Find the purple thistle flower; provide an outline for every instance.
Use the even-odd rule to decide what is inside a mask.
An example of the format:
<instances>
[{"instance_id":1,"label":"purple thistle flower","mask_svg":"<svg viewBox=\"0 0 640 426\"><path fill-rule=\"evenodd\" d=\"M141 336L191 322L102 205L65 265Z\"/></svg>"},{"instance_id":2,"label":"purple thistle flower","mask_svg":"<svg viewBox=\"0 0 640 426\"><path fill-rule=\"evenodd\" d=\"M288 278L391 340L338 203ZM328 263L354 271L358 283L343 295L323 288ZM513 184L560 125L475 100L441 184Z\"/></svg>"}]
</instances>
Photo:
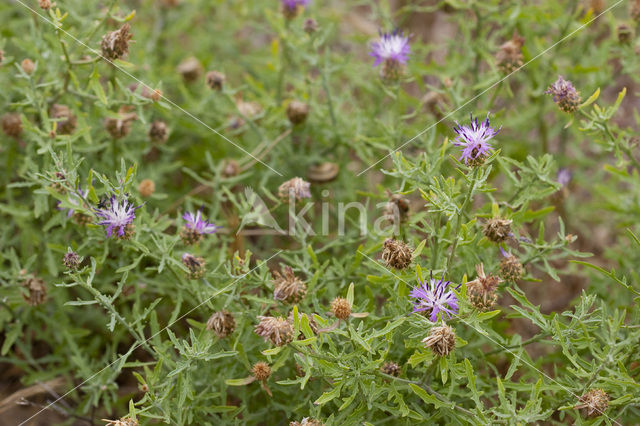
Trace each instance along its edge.
<instances>
[{"instance_id":1,"label":"purple thistle flower","mask_svg":"<svg viewBox=\"0 0 640 426\"><path fill-rule=\"evenodd\" d=\"M554 101L562 111L570 113L574 112L580 104L581 98L579 93L570 81L566 80L561 76L558 76L558 79L544 92L547 94L552 95Z\"/></svg>"},{"instance_id":2,"label":"purple thistle flower","mask_svg":"<svg viewBox=\"0 0 640 426\"><path fill-rule=\"evenodd\" d=\"M298 6L304 7L308 5L310 2L310 0L281 0L283 7L284 7L290 11L294 11L296 10Z\"/></svg>"},{"instance_id":3,"label":"purple thistle flower","mask_svg":"<svg viewBox=\"0 0 640 426\"><path fill-rule=\"evenodd\" d=\"M567 168L560 168L557 174L557 182L564 187L568 185L572 178L572 174L570 170Z\"/></svg>"},{"instance_id":4,"label":"purple thistle flower","mask_svg":"<svg viewBox=\"0 0 640 426\"><path fill-rule=\"evenodd\" d=\"M418 278L419 285L413 288L409 295L410 297L415 299L414 304L413 312L427 312L431 314L429 318L431 322L436 322L438 313L442 312L449 318L458 313L458 299L455 293L451 290L447 290L451 282L440 279L439 281L433 278L433 271L431 274L429 282L423 282Z\"/></svg>"},{"instance_id":5,"label":"purple thistle flower","mask_svg":"<svg viewBox=\"0 0 640 426\"><path fill-rule=\"evenodd\" d=\"M116 229L119 237L125 237L125 228L132 223L135 217L135 210L143 206L142 205L134 207L126 198L120 201L117 200L115 195L111 195L109 206L101 209L96 209L96 215L104 219L97 224L106 226L107 238L111 237L113 229Z\"/></svg>"},{"instance_id":6,"label":"purple thistle flower","mask_svg":"<svg viewBox=\"0 0 640 426\"><path fill-rule=\"evenodd\" d=\"M476 160L481 161L488 153L494 149L489 143L489 140L493 138L501 129L495 130L490 126L489 117L489 113L484 121L478 124L477 117L474 119L472 114L470 114L470 126L460 124L456 122L457 126L454 128L454 132L458 135L453 142L453 145L463 147L462 154L458 160L464 160L465 165L472 163Z\"/></svg>"},{"instance_id":7,"label":"purple thistle flower","mask_svg":"<svg viewBox=\"0 0 640 426\"><path fill-rule=\"evenodd\" d=\"M216 232L219 227L203 218L202 219L201 210L198 210L195 215L190 212L188 212L183 215L183 219L187 222L185 225L187 228L199 234L211 234Z\"/></svg>"},{"instance_id":8,"label":"purple thistle flower","mask_svg":"<svg viewBox=\"0 0 640 426\"><path fill-rule=\"evenodd\" d=\"M409 37L404 37L402 33L396 30L392 33L381 33L379 40L372 43L370 55L375 58L374 67L386 61L390 61L399 64L406 64L410 53Z\"/></svg>"}]
</instances>

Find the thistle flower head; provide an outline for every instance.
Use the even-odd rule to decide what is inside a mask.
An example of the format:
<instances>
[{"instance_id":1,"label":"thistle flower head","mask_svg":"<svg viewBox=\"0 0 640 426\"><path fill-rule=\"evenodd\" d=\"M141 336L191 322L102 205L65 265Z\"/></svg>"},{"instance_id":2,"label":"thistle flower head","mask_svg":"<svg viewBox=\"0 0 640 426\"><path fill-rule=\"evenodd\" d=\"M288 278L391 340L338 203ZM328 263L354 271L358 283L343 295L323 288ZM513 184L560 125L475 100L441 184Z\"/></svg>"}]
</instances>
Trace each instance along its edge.
<instances>
[{"instance_id":1,"label":"thistle flower head","mask_svg":"<svg viewBox=\"0 0 640 426\"><path fill-rule=\"evenodd\" d=\"M437 280L433 278L432 272L428 282L423 282L418 278L419 285L413 288L409 296L414 299L415 298L413 312L424 312L429 313L429 318L431 322L436 322L438 314L442 312L449 318L458 313L458 299L455 293L451 290L447 290L451 283L443 279Z\"/></svg>"},{"instance_id":2,"label":"thistle flower head","mask_svg":"<svg viewBox=\"0 0 640 426\"><path fill-rule=\"evenodd\" d=\"M271 373L271 369L269 365L265 362L257 362L252 368L252 373L256 380L262 381L266 380L270 377Z\"/></svg>"},{"instance_id":3,"label":"thistle flower head","mask_svg":"<svg viewBox=\"0 0 640 426\"><path fill-rule=\"evenodd\" d=\"M346 298L336 297L331 303L331 311L335 316L337 318L341 320L346 320L351 314L352 310L351 305Z\"/></svg>"},{"instance_id":4,"label":"thistle flower head","mask_svg":"<svg viewBox=\"0 0 640 426\"><path fill-rule=\"evenodd\" d=\"M202 216L201 210L198 210L195 214L188 212L183 215L183 218L186 222L185 226L189 229L194 231L200 234L211 234L216 232L219 227L214 224L209 222L205 219Z\"/></svg>"},{"instance_id":5,"label":"thistle flower head","mask_svg":"<svg viewBox=\"0 0 640 426\"><path fill-rule=\"evenodd\" d=\"M428 336L423 341L426 347L431 348L434 353L438 356L446 356L455 348L456 342L456 336L455 331L451 327L444 323L440 326L432 327Z\"/></svg>"},{"instance_id":6,"label":"thistle flower head","mask_svg":"<svg viewBox=\"0 0 640 426\"><path fill-rule=\"evenodd\" d=\"M16 113L7 113L2 116L0 120L2 129L5 134L13 138L17 138L21 135L22 131L22 121L20 115Z\"/></svg>"},{"instance_id":7,"label":"thistle flower head","mask_svg":"<svg viewBox=\"0 0 640 426\"><path fill-rule=\"evenodd\" d=\"M81 259L78 254L70 250L63 256L63 264L69 269L77 269L81 262Z\"/></svg>"},{"instance_id":8,"label":"thistle flower head","mask_svg":"<svg viewBox=\"0 0 640 426\"><path fill-rule=\"evenodd\" d=\"M206 323L206 329L211 330L220 338L226 337L232 334L236 327L236 323L234 317L232 313L224 310L217 312L213 313Z\"/></svg>"},{"instance_id":9,"label":"thistle flower head","mask_svg":"<svg viewBox=\"0 0 640 426\"><path fill-rule=\"evenodd\" d=\"M477 275L476 279L467 283L467 295L471 304L481 311L490 309L497 302L497 296L496 291L498 286L502 281L502 279L493 275L486 275L484 271L484 266L481 264L476 266Z\"/></svg>"},{"instance_id":10,"label":"thistle flower head","mask_svg":"<svg viewBox=\"0 0 640 426\"><path fill-rule=\"evenodd\" d=\"M373 66L377 66L384 62L388 61L403 65L407 63L410 52L410 48L409 37L404 37L402 33L396 30L391 33L381 33L379 39L371 44L371 49L370 56L374 57L375 59Z\"/></svg>"},{"instance_id":11,"label":"thistle flower head","mask_svg":"<svg viewBox=\"0 0 640 426\"><path fill-rule=\"evenodd\" d=\"M297 16L300 10L309 5L310 0L281 0L283 10L285 17L290 18Z\"/></svg>"},{"instance_id":12,"label":"thistle flower head","mask_svg":"<svg viewBox=\"0 0 640 426\"><path fill-rule=\"evenodd\" d=\"M511 228L512 220L504 219L497 217L495 217L490 219L486 222L483 230L483 234L491 241L494 242L499 243L503 242L513 235Z\"/></svg>"},{"instance_id":13,"label":"thistle flower head","mask_svg":"<svg viewBox=\"0 0 640 426\"><path fill-rule=\"evenodd\" d=\"M413 253L410 247L402 241L389 238L390 239L385 240L383 247L382 258L385 262L387 266L397 269L405 269L411 262Z\"/></svg>"},{"instance_id":14,"label":"thistle flower head","mask_svg":"<svg viewBox=\"0 0 640 426\"><path fill-rule=\"evenodd\" d=\"M290 200L300 200L306 198L311 198L310 187L310 183L305 181L301 177L296 177L289 180L280 185L278 190L279 196L283 202L287 202Z\"/></svg>"},{"instance_id":15,"label":"thistle flower head","mask_svg":"<svg viewBox=\"0 0 640 426\"><path fill-rule=\"evenodd\" d=\"M587 418L593 418L602 415L609 405L609 396L603 389L591 389L579 398L579 404L574 407L577 409L584 409Z\"/></svg>"},{"instance_id":16,"label":"thistle flower head","mask_svg":"<svg viewBox=\"0 0 640 426\"><path fill-rule=\"evenodd\" d=\"M307 288L304 282L294 275L292 268L289 266L285 266L282 273L276 271L272 271L274 287L274 299L290 303L295 303L305 296Z\"/></svg>"},{"instance_id":17,"label":"thistle flower head","mask_svg":"<svg viewBox=\"0 0 640 426\"><path fill-rule=\"evenodd\" d=\"M122 58L128 54L130 40L133 36L130 32L130 25L126 22L120 29L108 33L103 36L101 43L102 56L108 60L114 60Z\"/></svg>"},{"instance_id":18,"label":"thistle flower head","mask_svg":"<svg viewBox=\"0 0 640 426\"><path fill-rule=\"evenodd\" d=\"M382 367L380 369L382 373L393 376L398 377L401 369L399 365L393 361L389 361L384 363Z\"/></svg>"},{"instance_id":19,"label":"thistle flower head","mask_svg":"<svg viewBox=\"0 0 640 426\"><path fill-rule=\"evenodd\" d=\"M558 79L544 92L547 94L552 95L554 101L562 111L570 113L574 112L578 107L581 101L579 93L570 81L566 80L561 76L558 76Z\"/></svg>"},{"instance_id":20,"label":"thistle flower head","mask_svg":"<svg viewBox=\"0 0 640 426\"><path fill-rule=\"evenodd\" d=\"M110 237L115 229L118 237L124 237L128 226L131 225L135 217L135 210L143 206L135 206L132 204L125 198L118 200L116 196L112 195L110 198L109 206L101 209L96 209L96 215L104 219L97 224L99 225L106 226L107 239Z\"/></svg>"},{"instance_id":21,"label":"thistle flower head","mask_svg":"<svg viewBox=\"0 0 640 426\"><path fill-rule=\"evenodd\" d=\"M503 258L500 263L500 275L505 281L514 282L518 280L523 276L524 272L524 268L519 259L515 256L510 253L505 251L501 246L500 250L503 256Z\"/></svg>"},{"instance_id":22,"label":"thistle flower head","mask_svg":"<svg viewBox=\"0 0 640 426\"><path fill-rule=\"evenodd\" d=\"M24 298L30 306L36 306L41 304L45 302L47 293L45 282L41 279L36 277L30 276L24 280L22 284L28 291L28 295L24 295Z\"/></svg>"},{"instance_id":23,"label":"thistle flower head","mask_svg":"<svg viewBox=\"0 0 640 426\"><path fill-rule=\"evenodd\" d=\"M470 114L470 126L457 124L453 131L458 135L454 140L453 144L462 148L462 153L458 161L464 160L465 165L473 166L481 164L486 157L494 148L489 144L489 140L493 138L501 129L496 130L490 126L489 117L489 113L484 121L478 124L477 116L474 121L473 114Z\"/></svg>"},{"instance_id":24,"label":"thistle flower head","mask_svg":"<svg viewBox=\"0 0 640 426\"><path fill-rule=\"evenodd\" d=\"M293 328L290 322L285 317L258 316L259 322L254 328L255 333L262 337L266 340L270 340L275 346L283 346L289 343L293 340Z\"/></svg>"}]
</instances>

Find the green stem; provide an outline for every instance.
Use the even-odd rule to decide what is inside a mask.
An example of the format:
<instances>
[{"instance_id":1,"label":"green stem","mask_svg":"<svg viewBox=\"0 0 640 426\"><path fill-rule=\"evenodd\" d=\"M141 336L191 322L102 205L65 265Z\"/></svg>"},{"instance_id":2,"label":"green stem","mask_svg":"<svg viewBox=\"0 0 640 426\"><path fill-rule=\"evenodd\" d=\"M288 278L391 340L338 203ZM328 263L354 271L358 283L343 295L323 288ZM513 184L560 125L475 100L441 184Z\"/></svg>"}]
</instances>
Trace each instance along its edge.
<instances>
[{"instance_id":1,"label":"green stem","mask_svg":"<svg viewBox=\"0 0 640 426\"><path fill-rule=\"evenodd\" d=\"M447 261L445 269L445 273L447 273L451 264L453 258L458 244L459 239L458 235L460 230L463 213L466 207L470 201L477 182L477 178L479 170L479 167L475 167L473 173L472 177L471 184L463 202L456 216L456 223L454 233L454 239L452 247L451 252Z\"/></svg>"}]
</instances>

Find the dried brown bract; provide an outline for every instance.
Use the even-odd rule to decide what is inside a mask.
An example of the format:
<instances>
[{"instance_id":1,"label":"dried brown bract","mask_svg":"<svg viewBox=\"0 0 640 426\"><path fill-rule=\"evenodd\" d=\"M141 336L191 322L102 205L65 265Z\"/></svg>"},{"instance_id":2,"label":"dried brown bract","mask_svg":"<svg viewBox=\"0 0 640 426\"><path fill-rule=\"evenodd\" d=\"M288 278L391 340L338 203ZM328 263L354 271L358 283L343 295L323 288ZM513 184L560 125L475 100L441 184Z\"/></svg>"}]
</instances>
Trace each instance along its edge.
<instances>
[{"instance_id":1,"label":"dried brown bract","mask_svg":"<svg viewBox=\"0 0 640 426\"><path fill-rule=\"evenodd\" d=\"M471 304L478 309L482 311L487 310L494 306L497 300L497 296L496 292L498 285L503 281L499 277L492 275L486 275L484 271L484 266L481 264L476 266L477 275L476 279L467 283L467 295Z\"/></svg>"},{"instance_id":2,"label":"dried brown bract","mask_svg":"<svg viewBox=\"0 0 640 426\"><path fill-rule=\"evenodd\" d=\"M287 319L282 317L258 316L259 322L254 328L255 333L262 337L266 340L270 340L275 346L283 346L289 343L293 340L293 327Z\"/></svg>"},{"instance_id":3,"label":"dried brown bract","mask_svg":"<svg viewBox=\"0 0 640 426\"><path fill-rule=\"evenodd\" d=\"M252 368L252 373L256 380L261 381L265 381L270 377L271 373L271 369L269 365L265 362L257 362Z\"/></svg>"},{"instance_id":4,"label":"dried brown bract","mask_svg":"<svg viewBox=\"0 0 640 426\"><path fill-rule=\"evenodd\" d=\"M213 331L220 338L224 338L230 335L234 332L236 327L236 323L233 314L225 310L222 310L211 315L206 325L206 329Z\"/></svg>"},{"instance_id":5,"label":"dried brown bract","mask_svg":"<svg viewBox=\"0 0 640 426\"><path fill-rule=\"evenodd\" d=\"M276 271L272 271L274 287L274 299L288 303L295 303L304 298L307 288L304 282L294 275L292 268L289 266L284 266L282 273Z\"/></svg>"},{"instance_id":6,"label":"dried brown bract","mask_svg":"<svg viewBox=\"0 0 640 426\"><path fill-rule=\"evenodd\" d=\"M597 417L603 415L609 404L609 396L603 389L592 389L579 398L579 404L574 407L577 409L583 409L586 417L591 418Z\"/></svg>"},{"instance_id":7,"label":"dried brown bract","mask_svg":"<svg viewBox=\"0 0 640 426\"><path fill-rule=\"evenodd\" d=\"M351 305L346 298L336 297L331 303L331 311L335 317L341 320L346 320L351 314L352 310Z\"/></svg>"},{"instance_id":8,"label":"dried brown bract","mask_svg":"<svg viewBox=\"0 0 640 426\"><path fill-rule=\"evenodd\" d=\"M511 228L512 220L503 219L499 218L490 218L485 224L483 231L484 235L491 241L496 243L500 243L505 241L512 236Z\"/></svg>"},{"instance_id":9,"label":"dried brown bract","mask_svg":"<svg viewBox=\"0 0 640 426\"><path fill-rule=\"evenodd\" d=\"M111 61L125 57L128 54L130 41L133 36L130 32L130 25L126 22L120 29L107 33L102 37L101 48L102 56L106 59Z\"/></svg>"},{"instance_id":10,"label":"dried brown bract","mask_svg":"<svg viewBox=\"0 0 640 426\"><path fill-rule=\"evenodd\" d=\"M392 267L396 269L404 269L409 266L412 260L412 249L407 244L402 241L395 240L390 238L385 240L382 254L382 258L388 267Z\"/></svg>"},{"instance_id":11,"label":"dried brown bract","mask_svg":"<svg viewBox=\"0 0 640 426\"><path fill-rule=\"evenodd\" d=\"M443 323L443 325L431 328L429 335L423 341L426 347L431 348L434 353L438 356L445 356L454 350L456 343L456 335L454 329Z\"/></svg>"}]
</instances>

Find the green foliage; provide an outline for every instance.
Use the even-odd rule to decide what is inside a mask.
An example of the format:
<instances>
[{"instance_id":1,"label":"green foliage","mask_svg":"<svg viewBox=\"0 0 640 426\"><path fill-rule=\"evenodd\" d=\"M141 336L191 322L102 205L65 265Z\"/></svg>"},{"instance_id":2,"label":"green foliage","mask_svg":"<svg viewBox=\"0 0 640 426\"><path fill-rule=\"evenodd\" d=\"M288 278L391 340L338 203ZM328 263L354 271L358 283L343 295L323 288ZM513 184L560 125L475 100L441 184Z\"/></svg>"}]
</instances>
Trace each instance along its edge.
<instances>
[{"instance_id":1,"label":"green foliage","mask_svg":"<svg viewBox=\"0 0 640 426\"><path fill-rule=\"evenodd\" d=\"M640 366L636 360L640 335L640 185L637 39L626 45L615 38L617 25L630 20L623 4L603 14L578 1L314 1L293 19L284 18L279 0L229 1L110 0L102 3L62 0L45 12L32 0L1 3L0 113L20 115L21 133L12 135L3 117L1 182L0 361L16 370L24 387L63 378L65 387L29 400L25 418L50 416L48 423L73 424L127 416L143 424L208 425L231 424L284 424L310 417L329 425L382 424L633 424L640 416ZM383 81L367 54L378 27L412 33L410 59L399 81ZM496 148L480 167L465 166L453 141L455 121L465 124L469 111L502 129L491 142ZM410 289L431 276L452 281L460 312L432 323L426 315L412 312ZM131 239L107 238L96 211L112 194L137 206ZM328 161L339 169L338 176L312 181L309 200L281 200L280 184ZM588 96L568 118L544 92L560 73ZM100 56L102 36L128 23L134 36L127 55L110 62ZM182 214L198 211L222 228L192 246L184 244ZM263 316L290 318L291 341L278 347L254 331ZM496 54L516 31L524 38L520 71L504 72ZM480 309L474 297L481 264L488 276L501 276L496 304ZM407 242L412 256L410 266L397 270L380 258L388 237ZM305 295L288 303L273 294L286 265L306 287ZM441 357L422 341L445 322L455 330L455 350ZM595 418L586 418L579 399L593 388L609 394L608 407ZM391 194L410 203L409 214L393 224L381 220ZM208 322L213 312L232 313L234 330L225 338ZM484 228L493 218L511 222L508 237L496 244ZM292 100L307 103L310 112L302 124L286 119ZM177 70L186 58L196 57L201 65L194 82ZM184 252L205 261L203 276L193 280ZM220 91L207 87L205 73L214 69L227 75ZM352 315L338 321L331 303L336 297L347 299ZM524 268L520 279L506 276L503 269L509 254ZM67 268L61 259L71 250L82 258L78 269ZM253 372L257 361L270 365L270 378L259 381ZM167 140L155 137L151 126L161 120L169 128ZM571 183L558 181L560 169L570 169ZM315 18L319 29L305 32L306 18ZM437 38L423 28L429 25L445 35ZM27 57L36 63L32 72L21 62ZM37 300L39 280L44 284L44 300ZM55 111L65 104L74 118ZM384 368L390 361L399 365L397 373Z\"/></svg>"}]
</instances>

